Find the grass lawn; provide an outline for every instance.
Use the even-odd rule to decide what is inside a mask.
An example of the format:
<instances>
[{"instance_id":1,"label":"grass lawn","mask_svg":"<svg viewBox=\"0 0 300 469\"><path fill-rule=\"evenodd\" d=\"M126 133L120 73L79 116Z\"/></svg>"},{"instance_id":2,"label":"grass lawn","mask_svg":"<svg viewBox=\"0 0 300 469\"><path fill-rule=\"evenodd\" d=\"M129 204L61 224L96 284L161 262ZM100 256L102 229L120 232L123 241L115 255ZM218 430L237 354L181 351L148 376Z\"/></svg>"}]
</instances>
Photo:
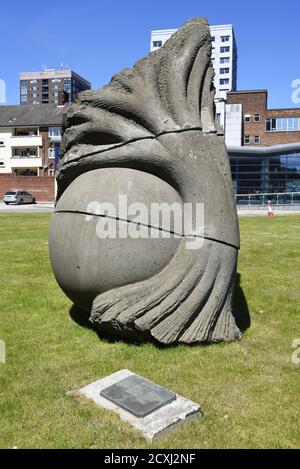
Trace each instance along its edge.
<instances>
[{"instance_id":1,"label":"grass lawn","mask_svg":"<svg viewBox=\"0 0 300 469\"><path fill-rule=\"evenodd\" d=\"M292 364L292 342L300 336L300 217L296 215L276 217L241 218L240 223L242 245L239 260L240 285L247 301L252 323L240 342L203 347L182 346L161 349L151 344L139 346L100 340L94 331L75 322L70 316L71 303L61 291L54 280L48 258L47 235L50 216L46 214L9 214L0 214L0 278L1 288L0 311L0 338L6 342L7 363L0 366L0 447L46 448L142 448L150 446L131 426L123 422L113 413L99 409L91 402L69 396L68 392L121 369L127 368L201 404L205 417L198 423L192 423L152 446L162 448L213 448L246 447L291 448L300 447L300 365ZM241 294L236 301L242 307Z\"/></svg>"}]
</instances>

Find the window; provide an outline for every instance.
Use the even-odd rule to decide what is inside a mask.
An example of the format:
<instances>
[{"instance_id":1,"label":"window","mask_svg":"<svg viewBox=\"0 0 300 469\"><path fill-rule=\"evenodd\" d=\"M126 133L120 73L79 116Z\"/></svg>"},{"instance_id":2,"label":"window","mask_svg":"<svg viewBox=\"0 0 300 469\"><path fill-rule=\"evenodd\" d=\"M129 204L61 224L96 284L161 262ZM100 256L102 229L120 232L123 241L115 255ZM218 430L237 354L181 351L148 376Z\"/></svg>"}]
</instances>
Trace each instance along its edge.
<instances>
[{"instance_id":1,"label":"window","mask_svg":"<svg viewBox=\"0 0 300 469\"><path fill-rule=\"evenodd\" d=\"M25 96L21 96L21 103L27 103L28 99L27 101L27 95Z\"/></svg>"},{"instance_id":2,"label":"window","mask_svg":"<svg viewBox=\"0 0 300 469\"><path fill-rule=\"evenodd\" d=\"M50 159L54 159L55 157L55 148L49 148L48 153L49 160Z\"/></svg>"},{"instance_id":3,"label":"window","mask_svg":"<svg viewBox=\"0 0 300 469\"><path fill-rule=\"evenodd\" d=\"M4 168L5 166L5 161L0 161L0 167Z\"/></svg>"},{"instance_id":4,"label":"window","mask_svg":"<svg viewBox=\"0 0 300 469\"><path fill-rule=\"evenodd\" d=\"M221 36L221 42L229 42L230 40L230 36L226 35L227 36Z\"/></svg>"},{"instance_id":5,"label":"window","mask_svg":"<svg viewBox=\"0 0 300 469\"><path fill-rule=\"evenodd\" d=\"M34 79L29 81L31 82L29 83L33 84L38 83L38 80Z\"/></svg>"},{"instance_id":6,"label":"window","mask_svg":"<svg viewBox=\"0 0 300 469\"><path fill-rule=\"evenodd\" d=\"M35 105L40 103L38 102L40 101L35 101L35 100L31 103Z\"/></svg>"},{"instance_id":7,"label":"window","mask_svg":"<svg viewBox=\"0 0 300 469\"><path fill-rule=\"evenodd\" d=\"M233 180L237 189L240 194L258 193L287 192L292 192L299 191L300 187L300 153L292 151L279 153L277 149L277 153L263 155L245 154L230 156L230 160L232 171Z\"/></svg>"},{"instance_id":8,"label":"window","mask_svg":"<svg viewBox=\"0 0 300 469\"><path fill-rule=\"evenodd\" d=\"M54 175L54 170L53 169L49 169L48 171L48 175L53 177Z\"/></svg>"},{"instance_id":9,"label":"window","mask_svg":"<svg viewBox=\"0 0 300 469\"><path fill-rule=\"evenodd\" d=\"M5 145L5 141L4 140L0 140L0 147L4 147Z\"/></svg>"},{"instance_id":10,"label":"window","mask_svg":"<svg viewBox=\"0 0 300 469\"><path fill-rule=\"evenodd\" d=\"M266 131L269 132L290 131L300 131L300 117L292 117L288 118L274 118L266 119Z\"/></svg>"},{"instance_id":11,"label":"window","mask_svg":"<svg viewBox=\"0 0 300 469\"><path fill-rule=\"evenodd\" d=\"M224 85L229 84L229 79L227 78L223 79L220 79L220 85Z\"/></svg>"},{"instance_id":12,"label":"window","mask_svg":"<svg viewBox=\"0 0 300 469\"><path fill-rule=\"evenodd\" d=\"M61 134L61 128L59 127L49 127L48 133L49 137L53 137L60 136Z\"/></svg>"},{"instance_id":13,"label":"window","mask_svg":"<svg viewBox=\"0 0 300 469\"><path fill-rule=\"evenodd\" d=\"M260 114L254 114L254 122L259 123L260 121Z\"/></svg>"},{"instance_id":14,"label":"window","mask_svg":"<svg viewBox=\"0 0 300 469\"><path fill-rule=\"evenodd\" d=\"M229 68L220 68L220 74L228 74L229 72Z\"/></svg>"},{"instance_id":15,"label":"window","mask_svg":"<svg viewBox=\"0 0 300 469\"><path fill-rule=\"evenodd\" d=\"M30 89L31 91L35 91L39 89L38 88L37 86L31 86Z\"/></svg>"},{"instance_id":16,"label":"window","mask_svg":"<svg viewBox=\"0 0 300 469\"><path fill-rule=\"evenodd\" d=\"M56 86L52 86L52 90L58 90L61 88L59 86L55 85Z\"/></svg>"},{"instance_id":17,"label":"window","mask_svg":"<svg viewBox=\"0 0 300 469\"><path fill-rule=\"evenodd\" d=\"M55 97L58 97L59 95L59 93L55 92L57 93L53 93L51 94Z\"/></svg>"},{"instance_id":18,"label":"window","mask_svg":"<svg viewBox=\"0 0 300 469\"><path fill-rule=\"evenodd\" d=\"M244 144L246 145L250 144L250 135L245 135L244 138Z\"/></svg>"},{"instance_id":19,"label":"window","mask_svg":"<svg viewBox=\"0 0 300 469\"><path fill-rule=\"evenodd\" d=\"M251 115L249 114L245 114L245 122L251 122Z\"/></svg>"},{"instance_id":20,"label":"window","mask_svg":"<svg viewBox=\"0 0 300 469\"><path fill-rule=\"evenodd\" d=\"M18 137L27 136L37 136L38 134L38 129L36 128L15 128L14 132L14 136Z\"/></svg>"},{"instance_id":21,"label":"window","mask_svg":"<svg viewBox=\"0 0 300 469\"><path fill-rule=\"evenodd\" d=\"M221 53L226 53L230 52L230 47L228 46L224 47L221 47L220 50Z\"/></svg>"},{"instance_id":22,"label":"window","mask_svg":"<svg viewBox=\"0 0 300 469\"><path fill-rule=\"evenodd\" d=\"M254 136L254 144L260 144L260 136Z\"/></svg>"},{"instance_id":23,"label":"window","mask_svg":"<svg viewBox=\"0 0 300 469\"><path fill-rule=\"evenodd\" d=\"M266 119L266 131L276 131L276 119Z\"/></svg>"},{"instance_id":24,"label":"window","mask_svg":"<svg viewBox=\"0 0 300 469\"><path fill-rule=\"evenodd\" d=\"M161 47L162 45L162 41L153 41L153 47Z\"/></svg>"},{"instance_id":25,"label":"window","mask_svg":"<svg viewBox=\"0 0 300 469\"><path fill-rule=\"evenodd\" d=\"M13 148L13 152L12 157L15 158L33 157L37 157L37 150L34 148Z\"/></svg>"},{"instance_id":26,"label":"window","mask_svg":"<svg viewBox=\"0 0 300 469\"><path fill-rule=\"evenodd\" d=\"M215 42L215 36L212 36L211 39L212 42Z\"/></svg>"},{"instance_id":27,"label":"window","mask_svg":"<svg viewBox=\"0 0 300 469\"><path fill-rule=\"evenodd\" d=\"M27 94L27 81L22 80L20 83L20 89L21 95L23 95Z\"/></svg>"},{"instance_id":28,"label":"window","mask_svg":"<svg viewBox=\"0 0 300 469\"><path fill-rule=\"evenodd\" d=\"M38 170L36 169L30 168L32 169L14 169L15 174L18 176L37 176L38 174Z\"/></svg>"},{"instance_id":29,"label":"window","mask_svg":"<svg viewBox=\"0 0 300 469\"><path fill-rule=\"evenodd\" d=\"M221 56L220 61L221 64L225 64L230 62L230 58L228 57L222 57Z\"/></svg>"},{"instance_id":30,"label":"window","mask_svg":"<svg viewBox=\"0 0 300 469\"><path fill-rule=\"evenodd\" d=\"M39 95L36 93L32 93L34 94L31 94L32 99L33 98L37 98Z\"/></svg>"},{"instance_id":31,"label":"window","mask_svg":"<svg viewBox=\"0 0 300 469\"><path fill-rule=\"evenodd\" d=\"M55 78L50 81L53 83L60 83L61 81L61 79Z\"/></svg>"}]
</instances>

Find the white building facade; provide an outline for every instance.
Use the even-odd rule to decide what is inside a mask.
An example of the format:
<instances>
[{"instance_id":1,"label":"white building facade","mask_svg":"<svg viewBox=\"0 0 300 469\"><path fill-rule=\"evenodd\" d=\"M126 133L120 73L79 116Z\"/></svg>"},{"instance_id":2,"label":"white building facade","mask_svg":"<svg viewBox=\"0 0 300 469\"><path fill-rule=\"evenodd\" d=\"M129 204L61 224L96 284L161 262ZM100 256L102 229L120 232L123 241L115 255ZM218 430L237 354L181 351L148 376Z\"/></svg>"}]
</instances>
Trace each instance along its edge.
<instances>
[{"instance_id":1,"label":"white building facade","mask_svg":"<svg viewBox=\"0 0 300 469\"><path fill-rule=\"evenodd\" d=\"M43 164L41 155L43 143L39 131L39 127L26 128L26 134L22 135L13 127L0 128L0 174L5 173L14 173L17 175L21 175L25 174L30 175L39 175L39 171Z\"/></svg>"},{"instance_id":2,"label":"white building facade","mask_svg":"<svg viewBox=\"0 0 300 469\"><path fill-rule=\"evenodd\" d=\"M242 104L225 104L225 142L228 147L240 147L242 144L243 122L243 109Z\"/></svg>"},{"instance_id":3,"label":"white building facade","mask_svg":"<svg viewBox=\"0 0 300 469\"><path fill-rule=\"evenodd\" d=\"M215 99L217 116L222 127L224 128L225 122L225 106L226 96L228 91L236 91L237 85L237 49L233 27L232 25L218 25L214 26L210 26L210 30L212 39L212 60L215 72L215 76L214 83L216 91ZM161 47L178 29L168 29L166 30L153 30L151 33L151 39L150 52L154 51Z\"/></svg>"},{"instance_id":4,"label":"white building facade","mask_svg":"<svg viewBox=\"0 0 300 469\"><path fill-rule=\"evenodd\" d=\"M61 136L62 117L64 108L63 106L49 105L42 105L38 106L28 105L13 105L9 106L0 106L0 174L14 174L18 176L54 176L56 163L59 155Z\"/></svg>"}]
</instances>

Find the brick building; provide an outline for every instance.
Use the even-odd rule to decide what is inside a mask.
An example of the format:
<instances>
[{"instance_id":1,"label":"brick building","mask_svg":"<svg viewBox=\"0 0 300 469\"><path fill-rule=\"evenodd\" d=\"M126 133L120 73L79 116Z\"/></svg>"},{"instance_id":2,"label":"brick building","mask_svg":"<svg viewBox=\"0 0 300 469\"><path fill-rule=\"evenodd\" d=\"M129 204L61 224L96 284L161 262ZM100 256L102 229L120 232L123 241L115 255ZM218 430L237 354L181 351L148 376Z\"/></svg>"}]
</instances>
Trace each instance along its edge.
<instances>
[{"instance_id":1,"label":"brick building","mask_svg":"<svg viewBox=\"0 0 300 469\"><path fill-rule=\"evenodd\" d=\"M229 93L226 109L226 119L225 136L231 164L233 186L236 194L293 193L294 200L300 199L300 109L267 110L267 90ZM54 201L54 178L56 163L60 150L62 117L64 106L45 105L0 106L0 199L8 189L17 188L31 192L38 201Z\"/></svg>"},{"instance_id":2,"label":"brick building","mask_svg":"<svg viewBox=\"0 0 300 469\"><path fill-rule=\"evenodd\" d=\"M234 191L238 194L258 194L257 203L262 200L259 194L269 194L267 199L273 200L272 194L290 193L285 200L300 200L300 108L282 109L268 109L268 95L267 90L246 91L228 92L227 97L225 119L225 140L229 154Z\"/></svg>"},{"instance_id":3,"label":"brick building","mask_svg":"<svg viewBox=\"0 0 300 469\"><path fill-rule=\"evenodd\" d=\"M24 72L20 73L20 104L32 104L36 105L43 104L52 104L61 105L74 100L79 92L91 89L91 83L73 71L69 70L45 69L46 70L35 72Z\"/></svg>"},{"instance_id":4,"label":"brick building","mask_svg":"<svg viewBox=\"0 0 300 469\"><path fill-rule=\"evenodd\" d=\"M36 106L32 105L0 106L0 199L4 192L12 188L20 188L30 192L39 200L54 200L54 180L56 163L58 159L60 150L62 118L64 106L46 105Z\"/></svg>"},{"instance_id":5,"label":"brick building","mask_svg":"<svg viewBox=\"0 0 300 469\"><path fill-rule=\"evenodd\" d=\"M235 143L242 146L247 145L267 146L294 143L300 142L300 108L276 109L268 109L268 94L267 90L255 90L251 91L245 91L227 92L226 114L225 127L226 143L230 145Z\"/></svg>"}]
</instances>

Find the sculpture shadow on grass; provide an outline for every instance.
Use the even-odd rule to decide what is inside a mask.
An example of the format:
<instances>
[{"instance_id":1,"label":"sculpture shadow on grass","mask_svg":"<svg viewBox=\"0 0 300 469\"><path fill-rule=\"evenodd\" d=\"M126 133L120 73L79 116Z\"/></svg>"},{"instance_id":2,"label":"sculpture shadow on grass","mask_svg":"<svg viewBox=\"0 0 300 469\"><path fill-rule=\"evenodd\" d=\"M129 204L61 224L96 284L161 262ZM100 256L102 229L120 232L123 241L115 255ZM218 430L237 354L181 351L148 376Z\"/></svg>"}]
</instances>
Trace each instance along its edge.
<instances>
[{"instance_id":1,"label":"sculpture shadow on grass","mask_svg":"<svg viewBox=\"0 0 300 469\"><path fill-rule=\"evenodd\" d=\"M237 325L241 332L245 332L251 325L251 320L247 301L243 291L240 285L241 281L241 274L237 273L236 278L236 282L234 298L234 317ZM81 327L91 329L97 334L100 339L110 343L122 342L139 346L146 341L139 342L127 340L121 337L111 336L107 333L103 333L93 326L89 320L88 314L77 306L78 305L73 304L69 312L70 318ZM171 347L154 342L154 344L160 348ZM205 346L210 344L201 344Z\"/></svg>"},{"instance_id":2,"label":"sculpture shadow on grass","mask_svg":"<svg viewBox=\"0 0 300 469\"><path fill-rule=\"evenodd\" d=\"M69 312L70 318L77 324L81 327L88 329L93 330L98 337L102 340L109 343L116 343L121 342L126 343L130 345L139 346L143 345L144 342L140 342L136 341L133 342L124 338L115 336L116 335L111 335L107 333L103 333L92 324L89 320L88 313L75 304L73 304Z\"/></svg>"},{"instance_id":3,"label":"sculpture shadow on grass","mask_svg":"<svg viewBox=\"0 0 300 469\"><path fill-rule=\"evenodd\" d=\"M237 272L236 277L236 281L234 297L233 306L233 314L237 325L241 332L245 332L249 328L251 324L251 320L248 306L246 298L240 284L241 282L241 274Z\"/></svg>"}]
</instances>

